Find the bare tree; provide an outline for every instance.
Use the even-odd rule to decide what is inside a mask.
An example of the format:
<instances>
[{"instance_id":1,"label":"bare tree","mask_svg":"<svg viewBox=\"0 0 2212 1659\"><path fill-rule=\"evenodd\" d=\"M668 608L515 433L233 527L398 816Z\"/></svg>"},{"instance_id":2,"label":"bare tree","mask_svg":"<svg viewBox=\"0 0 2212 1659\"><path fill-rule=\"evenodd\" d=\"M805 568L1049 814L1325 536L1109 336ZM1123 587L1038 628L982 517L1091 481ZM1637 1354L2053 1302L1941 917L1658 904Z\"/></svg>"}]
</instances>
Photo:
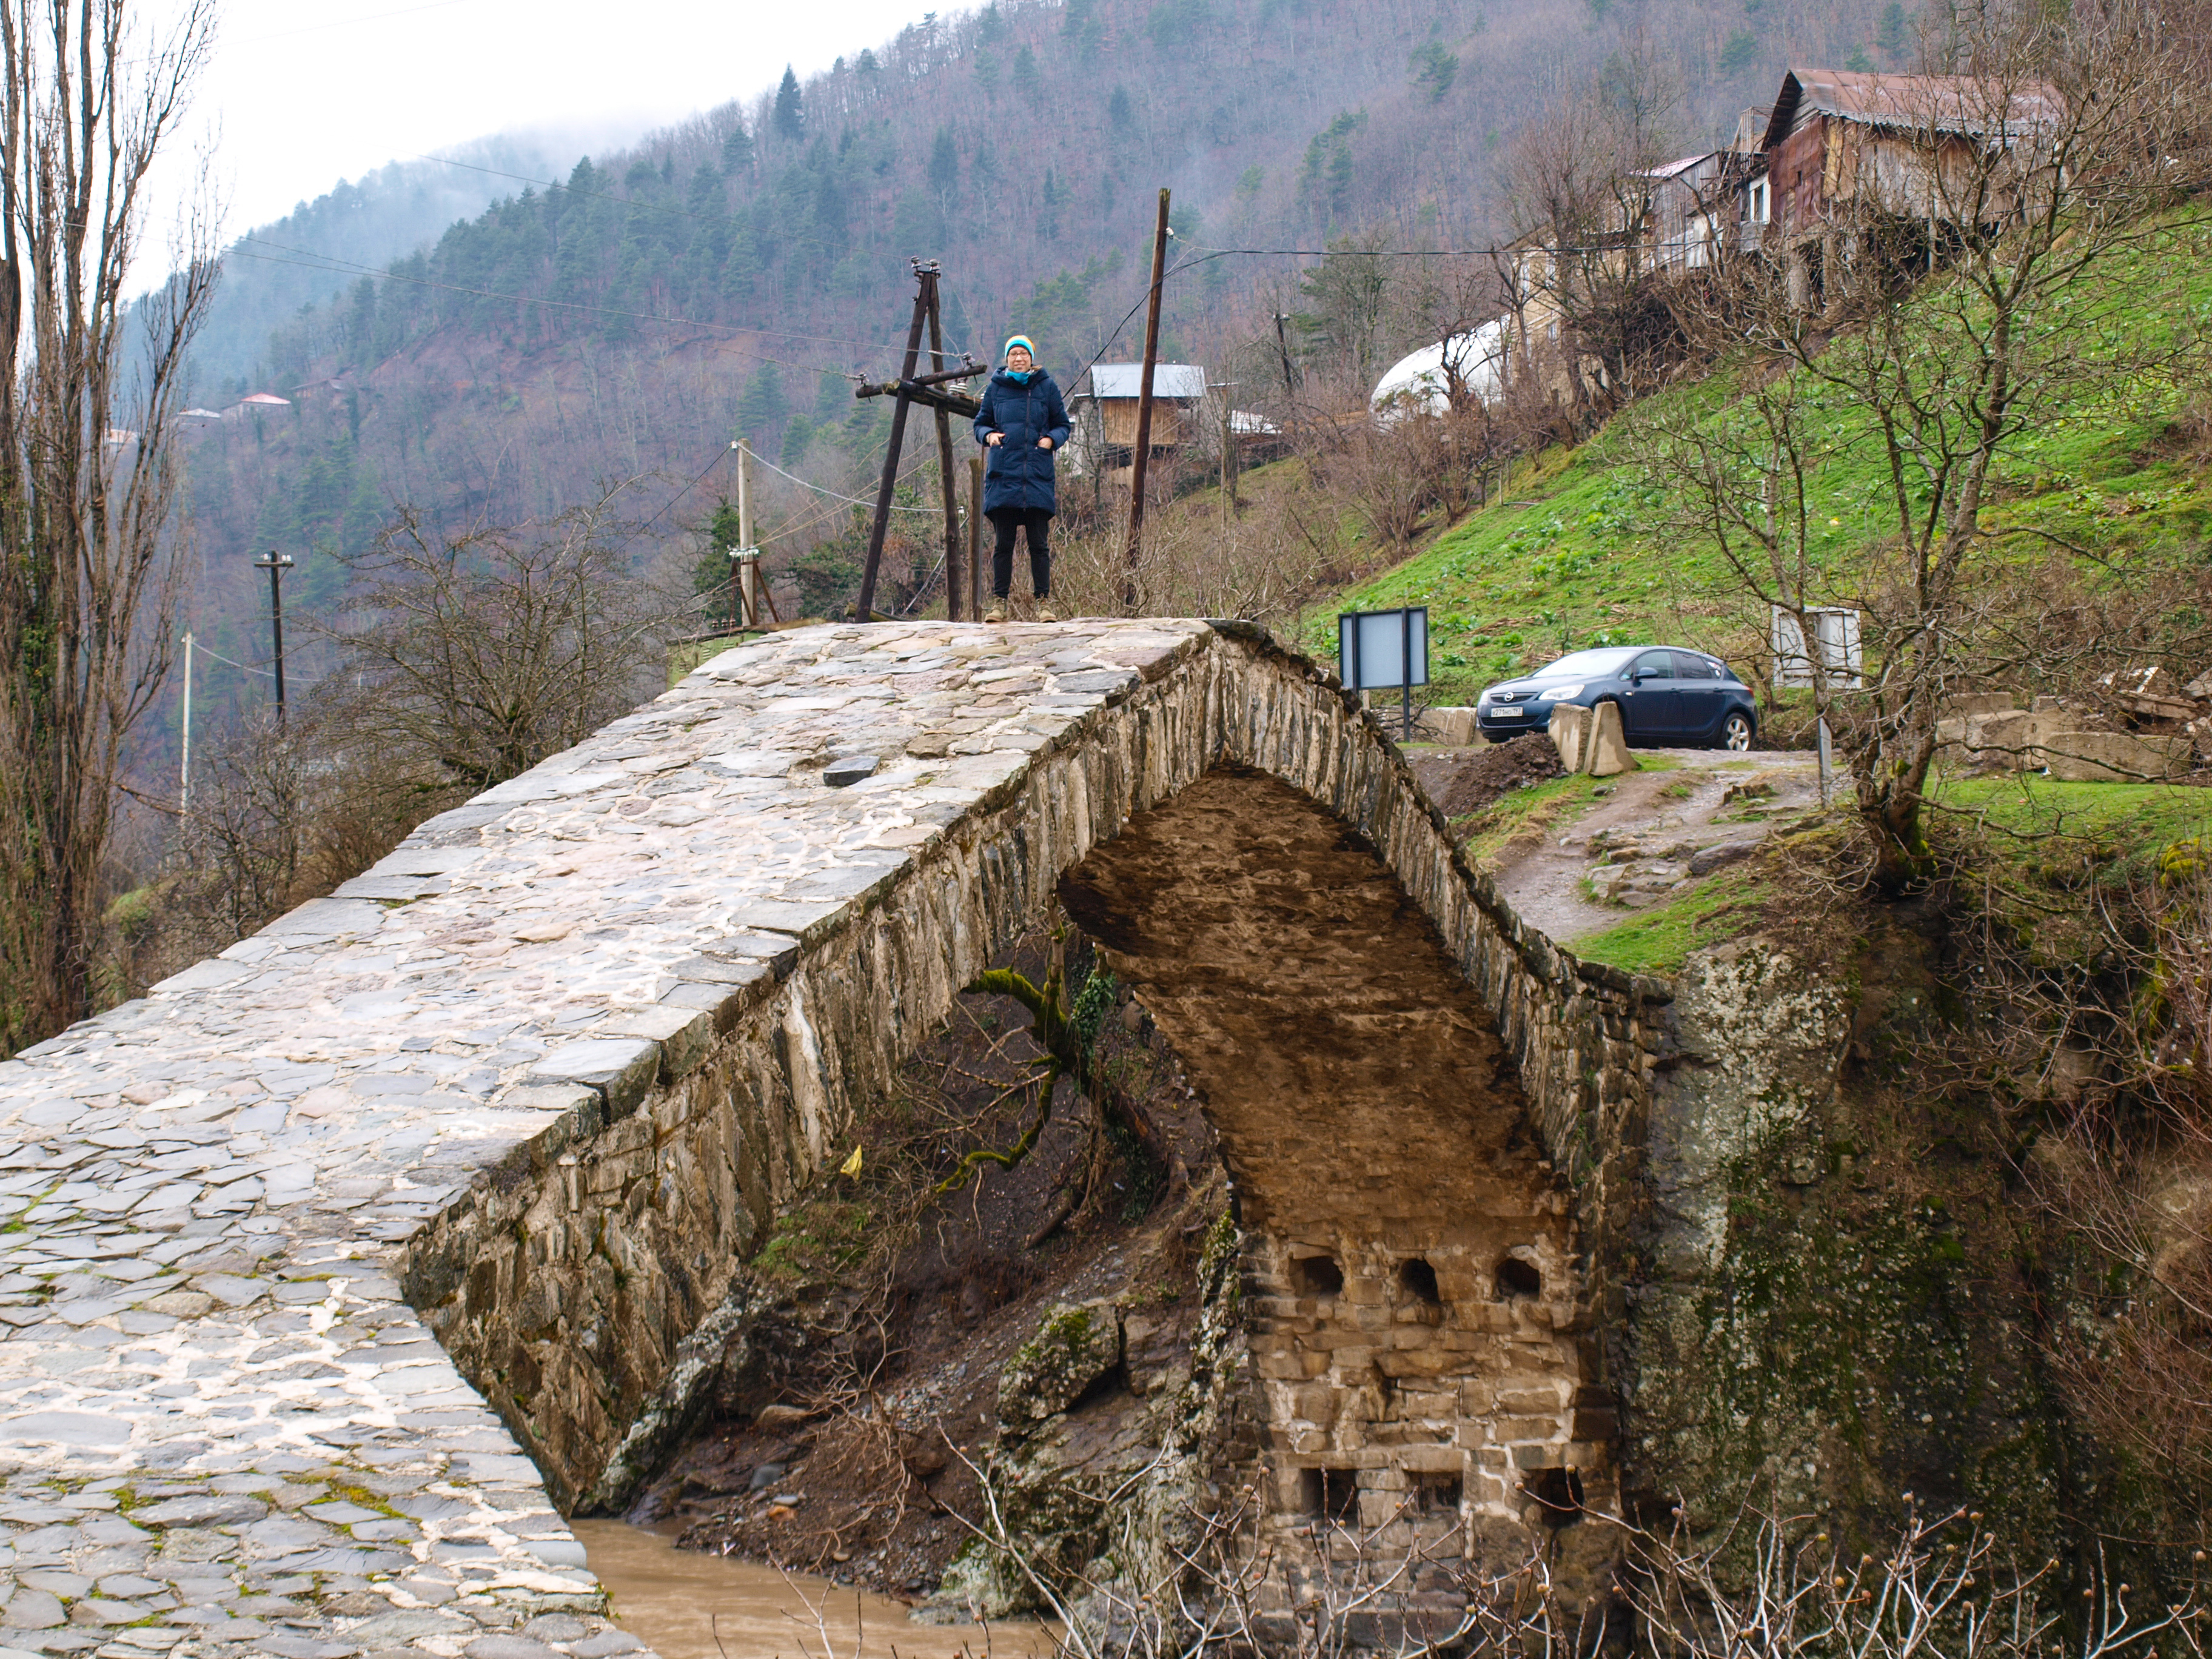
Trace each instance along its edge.
<instances>
[{"instance_id":1,"label":"bare tree","mask_svg":"<svg viewBox=\"0 0 2212 1659\"><path fill-rule=\"evenodd\" d=\"M383 751L413 761L448 782L481 789L519 775L550 755L574 744L650 694L663 667L665 644L692 598L634 568L616 508L627 483L604 484L594 500L546 522L507 527L479 525L449 538L406 507L370 551L346 559L359 579L333 636L343 651L340 674L353 685L343 722Z\"/></svg>"},{"instance_id":2,"label":"bare tree","mask_svg":"<svg viewBox=\"0 0 2212 1659\"><path fill-rule=\"evenodd\" d=\"M179 470L172 446L186 351L204 315L215 280L210 227L196 218L184 232L173 278L144 300L128 301L146 215L145 185L158 153L171 141L211 42L210 0L189 0L163 35L140 23L129 0L8 0L0 9L5 84L0 84L0 1051L51 1033L88 1012L100 931L100 877L128 738L158 693L167 670L179 562L173 558Z\"/></svg>"},{"instance_id":3,"label":"bare tree","mask_svg":"<svg viewBox=\"0 0 2212 1659\"><path fill-rule=\"evenodd\" d=\"M1850 1654L1859 1659L2031 1659L2056 1651L2094 1659L2130 1654L2193 1656L2203 1653L2203 1609L2197 1575L2185 1563L2171 1586L2133 1586L2100 1570L2068 1610L2058 1562L2021 1563L1977 1511L1921 1509L1906 1493L1907 1512L1895 1539L1849 1549L1808 1517L1747 1512L1711 1540L1695 1541L1681 1528L1668 1538L1636 1534L1623 1583L1637 1617L1638 1646L1653 1659L1794 1659L1811 1654Z\"/></svg>"},{"instance_id":4,"label":"bare tree","mask_svg":"<svg viewBox=\"0 0 2212 1659\"><path fill-rule=\"evenodd\" d=\"M1869 678L1854 685L1812 652L1815 699L1850 753L1878 887L1899 892L1926 878L1932 863L1923 817L1941 708L1957 684L1990 666L1990 637L2017 641L1994 614L2002 540L1984 520L2008 457L2049 410L2154 371L2170 375L2194 339L2141 348L2120 328L2108 269L2120 254L2163 249L2172 261L2202 258L2205 215L2185 197L2206 175L2201 140L2207 41L2171 28L2155 0L2094 0L2063 10L1988 0L1957 33L1955 74L1916 76L1897 94L1887 137L1839 139L1830 172L1843 181L1816 213L1773 230L1773 246L1682 295L1677 311L1734 369L1738 395L1723 407L1674 408L1646 422L1638 441L1644 465L1678 506L1680 527L1721 551L1746 594L1796 617L1808 640L1811 610L1847 605L1864 614ZM1831 560L1820 546L1829 514L1814 501L1817 472L1832 448L1847 444L1881 456L1880 538L1864 562Z\"/></svg>"},{"instance_id":5,"label":"bare tree","mask_svg":"<svg viewBox=\"0 0 2212 1659\"><path fill-rule=\"evenodd\" d=\"M2136 1587L2102 1570L2070 1597L2056 1560L2022 1563L1976 1511L1921 1509L1911 1498L1895 1534L1849 1547L1812 1517L1750 1510L1700 1537L1682 1521L1666 1536L1592 1516L1581 1524L1615 1528L1620 1552L1610 1594L1571 1597L1553 1576L1553 1549L1532 1536L1523 1554L1490 1560L1458 1522L1408 1546L1411 1503L1379 1528L1316 1517L1288 1539L1267 1523L1259 1482L1227 1492L1219 1510L1159 1498L1176 1474L1167 1453L1115 1489L1091 1492L1064 1480L1067 1503L1096 1504L1104 1518L1105 1547L1079 1567L1052 1559L1014 1521L998 1473L974 1464L980 1510L970 1532L1064 1628L1063 1651L1083 1659L1202 1659L1243 1652L1325 1659L1359 1653L1406 1659L1467 1651L1509 1659L1628 1650L1654 1659L1801 1659L1829 1654L1886 1659L2039 1659L2069 1650L2079 1659L2196 1659L2204 1652L2201 1568L2177 1550L2168 1583Z\"/></svg>"},{"instance_id":6,"label":"bare tree","mask_svg":"<svg viewBox=\"0 0 2212 1659\"><path fill-rule=\"evenodd\" d=\"M1520 373L1565 395L1586 425L1648 390L1670 356L1675 327L1656 278L1648 237L1657 167L1666 158L1678 90L1648 42L1638 40L1614 54L1594 83L1520 128L1508 153L1503 183L1516 244L1498 275L1515 309Z\"/></svg>"},{"instance_id":7,"label":"bare tree","mask_svg":"<svg viewBox=\"0 0 2212 1659\"><path fill-rule=\"evenodd\" d=\"M208 745L198 760L190 809L175 824L151 934L135 953L134 978L143 985L222 950L301 902L325 894L381 857L456 793L450 781L374 748L344 728L343 706L334 714L325 685L295 701L288 720L264 709Z\"/></svg>"}]
</instances>

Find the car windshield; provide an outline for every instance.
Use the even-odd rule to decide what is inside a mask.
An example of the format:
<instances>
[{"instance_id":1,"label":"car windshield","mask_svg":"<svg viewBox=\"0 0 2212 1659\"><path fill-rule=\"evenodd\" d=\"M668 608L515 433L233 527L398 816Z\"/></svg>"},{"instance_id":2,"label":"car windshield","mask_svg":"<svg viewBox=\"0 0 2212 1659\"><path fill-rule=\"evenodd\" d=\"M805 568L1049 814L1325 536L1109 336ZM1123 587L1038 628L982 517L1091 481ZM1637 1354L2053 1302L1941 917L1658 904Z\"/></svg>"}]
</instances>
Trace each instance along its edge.
<instances>
[{"instance_id":1,"label":"car windshield","mask_svg":"<svg viewBox=\"0 0 2212 1659\"><path fill-rule=\"evenodd\" d=\"M1528 677L1538 680L1568 678L1599 678L1618 671L1643 647L1617 647L1576 652L1554 661Z\"/></svg>"}]
</instances>

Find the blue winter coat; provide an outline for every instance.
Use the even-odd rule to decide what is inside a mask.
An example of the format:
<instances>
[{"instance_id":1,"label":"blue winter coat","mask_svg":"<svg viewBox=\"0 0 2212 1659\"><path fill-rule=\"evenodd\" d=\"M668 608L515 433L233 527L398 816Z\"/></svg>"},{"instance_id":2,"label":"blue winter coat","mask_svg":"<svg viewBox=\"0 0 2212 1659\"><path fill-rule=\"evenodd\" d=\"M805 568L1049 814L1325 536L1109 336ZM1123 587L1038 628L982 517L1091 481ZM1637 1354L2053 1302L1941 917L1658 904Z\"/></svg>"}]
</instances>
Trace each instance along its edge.
<instances>
[{"instance_id":1,"label":"blue winter coat","mask_svg":"<svg viewBox=\"0 0 2212 1659\"><path fill-rule=\"evenodd\" d=\"M994 431L1003 434L1000 447L987 449L988 465L983 509L987 514L1003 510L1037 510L1056 514L1055 459L1070 436L1070 423L1061 393L1049 374L1039 368L1024 385L1002 369L992 376L973 428L977 442L984 445ZM1054 447L1048 452L1036 447L1040 437L1050 437Z\"/></svg>"}]
</instances>

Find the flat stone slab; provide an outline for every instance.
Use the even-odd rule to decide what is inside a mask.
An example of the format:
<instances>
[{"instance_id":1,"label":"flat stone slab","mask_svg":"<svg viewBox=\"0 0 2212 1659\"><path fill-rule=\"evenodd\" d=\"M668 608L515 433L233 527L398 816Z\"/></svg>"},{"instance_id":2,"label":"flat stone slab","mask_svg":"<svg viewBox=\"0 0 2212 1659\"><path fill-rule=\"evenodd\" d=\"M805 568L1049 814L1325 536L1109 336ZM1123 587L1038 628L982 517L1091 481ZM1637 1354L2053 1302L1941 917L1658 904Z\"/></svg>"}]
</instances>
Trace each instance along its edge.
<instances>
[{"instance_id":1,"label":"flat stone slab","mask_svg":"<svg viewBox=\"0 0 2212 1659\"><path fill-rule=\"evenodd\" d=\"M610 1652L605 1596L522 1449L401 1297L395 1278L404 1242L592 1099L611 1115L696 1060L720 1007L868 904L870 895L1095 712L1215 642L1205 623L1103 620L1041 627L923 624L799 629L729 651L591 740L426 825L365 876L125 1004L0 1066L0 1649L109 1655Z\"/></svg>"}]
</instances>

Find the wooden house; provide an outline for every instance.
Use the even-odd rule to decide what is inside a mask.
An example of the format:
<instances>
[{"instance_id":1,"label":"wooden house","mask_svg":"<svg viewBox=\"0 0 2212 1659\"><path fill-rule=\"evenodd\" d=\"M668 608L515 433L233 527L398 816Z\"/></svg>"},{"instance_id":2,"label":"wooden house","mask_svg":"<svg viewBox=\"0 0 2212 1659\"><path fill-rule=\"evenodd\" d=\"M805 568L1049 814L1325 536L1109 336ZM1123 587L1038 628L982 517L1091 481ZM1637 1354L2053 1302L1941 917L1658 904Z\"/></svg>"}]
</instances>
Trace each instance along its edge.
<instances>
[{"instance_id":1,"label":"wooden house","mask_svg":"<svg viewBox=\"0 0 2212 1659\"><path fill-rule=\"evenodd\" d=\"M2015 211L2023 181L2033 174L2039 135L2049 131L2063 112L2058 93L2042 83L1999 83L1972 76L1890 74L1799 68L1787 72L1759 143L1761 165L1745 173L1740 215L1748 234L1763 235L1767 248L1790 259L1802 303L1814 304L1845 265L1867 258L1932 266L1959 236L1993 231Z\"/></svg>"},{"instance_id":2,"label":"wooden house","mask_svg":"<svg viewBox=\"0 0 2212 1659\"><path fill-rule=\"evenodd\" d=\"M1143 369L1140 363L1095 364L1068 402L1077 428L1077 461L1085 471L1095 465L1109 475L1127 471L1133 465ZM1202 407L1207 397L1206 371L1201 365L1163 362L1155 365L1150 447L1154 460L1168 458L1185 444L1206 441Z\"/></svg>"}]
</instances>

